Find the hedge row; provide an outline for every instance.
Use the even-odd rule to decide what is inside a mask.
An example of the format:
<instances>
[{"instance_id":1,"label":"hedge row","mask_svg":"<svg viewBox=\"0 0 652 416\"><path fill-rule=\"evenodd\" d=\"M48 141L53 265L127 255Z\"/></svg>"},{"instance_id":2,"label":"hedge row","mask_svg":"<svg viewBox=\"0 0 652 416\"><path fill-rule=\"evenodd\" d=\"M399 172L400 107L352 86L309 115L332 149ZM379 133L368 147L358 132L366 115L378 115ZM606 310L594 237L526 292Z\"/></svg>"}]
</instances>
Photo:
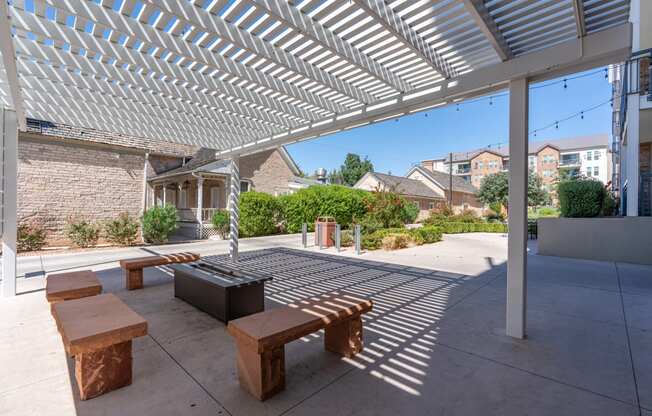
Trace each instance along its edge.
<instances>
[{"instance_id":1,"label":"hedge row","mask_svg":"<svg viewBox=\"0 0 652 416\"><path fill-rule=\"evenodd\" d=\"M448 234L465 233L476 232L499 233L507 233L507 225L502 223L470 223L450 222L438 225L444 234Z\"/></svg>"}]
</instances>

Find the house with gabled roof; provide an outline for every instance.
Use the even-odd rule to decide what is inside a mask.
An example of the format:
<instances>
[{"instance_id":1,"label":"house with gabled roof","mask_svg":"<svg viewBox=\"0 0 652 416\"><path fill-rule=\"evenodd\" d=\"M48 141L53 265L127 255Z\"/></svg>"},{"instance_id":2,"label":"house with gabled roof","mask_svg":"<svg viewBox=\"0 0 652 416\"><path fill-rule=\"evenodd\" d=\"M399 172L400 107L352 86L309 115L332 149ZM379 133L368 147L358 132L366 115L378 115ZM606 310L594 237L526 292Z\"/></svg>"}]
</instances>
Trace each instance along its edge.
<instances>
[{"instance_id":1,"label":"house with gabled roof","mask_svg":"<svg viewBox=\"0 0 652 416\"><path fill-rule=\"evenodd\" d=\"M181 234L188 238L205 237L210 234L210 219L214 210L226 208L230 167L228 160L217 159L214 150L164 141L153 141L148 139L32 119L28 119L28 131L19 133L18 194L18 220L38 220L44 224L50 245L68 245L64 230L69 218L78 217L97 223L112 219L124 211L137 219L146 208L165 203L175 205L179 214ZM299 187L308 187L301 180L301 171L284 147L244 156L240 158L241 185L242 191L253 190L279 195L291 192Z\"/></svg>"},{"instance_id":2,"label":"house with gabled roof","mask_svg":"<svg viewBox=\"0 0 652 416\"><path fill-rule=\"evenodd\" d=\"M420 167L414 167L404 177L374 172L368 172L355 184L353 188L371 191L378 190L390 190L399 194L415 204L419 209L418 220L427 217L430 210L443 208L448 205L450 189L449 179L441 176L439 172L435 173L429 172ZM466 209L476 210L480 215L482 207L475 196L475 189L459 178L453 177L453 211L460 212Z\"/></svg>"}]
</instances>

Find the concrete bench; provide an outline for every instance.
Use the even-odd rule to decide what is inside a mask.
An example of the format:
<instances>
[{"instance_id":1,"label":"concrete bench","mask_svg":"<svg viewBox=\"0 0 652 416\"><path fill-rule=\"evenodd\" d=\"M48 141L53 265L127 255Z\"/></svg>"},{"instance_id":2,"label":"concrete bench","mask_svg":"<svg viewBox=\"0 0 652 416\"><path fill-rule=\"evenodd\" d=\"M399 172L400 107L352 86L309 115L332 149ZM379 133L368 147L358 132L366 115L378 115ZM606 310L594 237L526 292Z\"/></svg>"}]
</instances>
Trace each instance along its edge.
<instances>
[{"instance_id":1,"label":"concrete bench","mask_svg":"<svg viewBox=\"0 0 652 416\"><path fill-rule=\"evenodd\" d=\"M129 290L139 289L143 287L143 268L179 263L185 263L199 260L200 256L196 253L185 252L172 254L148 256L120 261L120 266L124 271L126 288Z\"/></svg>"},{"instance_id":2,"label":"concrete bench","mask_svg":"<svg viewBox=\"0 0 652 416\"><path fill-rule=\"evenodd\" d=\"M59 302L97 295L102 292L102 286L94 271L88 270L82 270L84 271L69 272L53 274L49 274L46 278L46 286L45 291L47 301L52 305Z\"/></svg>"},{"instance_id":3,"label":"concrete bench","mask_svg":"<svg viewBox=\"0 0 652 416\"><path fill-rule=\"evenodd\" d=\"M228 332L234 337L237 348L237 365L240 384L254 396L260 400L264 400L283 390L285 386L285 356L284 345L325 328L325 349L349 358L361 351L363 347L361 315L372 309L372 301L347 295L328 295L318 298L305 300L293 305L273 309L230 321L228 325Z\"/></svg>"},{"instance_id":4,"label":"concrete bench","mask_svg":"<svg viewBox=\"0 0 652 416\"><path fill-rule=\"evenodd\" d=\"M132 339L147 334L147 321L133 311L113 294L105 294L53 304L52 312L62 337L65 349L68 355L75 358L75 375L81 400L86 400L128 385L132 383Z\"/></svg>"}]
</instances>

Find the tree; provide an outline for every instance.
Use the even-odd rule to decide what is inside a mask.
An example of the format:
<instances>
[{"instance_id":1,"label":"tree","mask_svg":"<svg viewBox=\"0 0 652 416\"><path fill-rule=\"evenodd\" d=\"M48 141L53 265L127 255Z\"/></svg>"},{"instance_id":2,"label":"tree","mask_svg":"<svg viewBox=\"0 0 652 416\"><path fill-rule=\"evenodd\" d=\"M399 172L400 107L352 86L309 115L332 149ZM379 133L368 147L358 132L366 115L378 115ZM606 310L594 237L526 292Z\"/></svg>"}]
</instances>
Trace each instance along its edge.
<instances>
[{"instance_id":1,"label":"tree","mask_svg":"<svg viewBox=\"0 0 652 416\"><path fill-rule=\"evenodd\" d=\"M496 204L500 204L507 207L508 203L508 176L506 172L500 172L486 176L482 181L480 188L476 194L479 201L487 205Z\"/></svg>"},{"instance_id":2,"label":"tree","mask_svg":"<svg viewBox=\"0 0 652 416\"><path fill-rule=\"evenodd\" d=\"M341 167L339 173L342 179L342 183L349 186L353 186L365 173L373 171L373 164L367 158L361 159L359 155L350 153L346 155L344 163Z\"/></svg>"},{"instance_id":3,"label":"tree","mask_svg":"<svg viewBox=\"0 0 652 416\"><path fill-rule=\"evenodd\" d=\"M328 175L328 182L331 184L341 185L343 184L343 180L341 172L337 169L333 169Z\"/></svg>"},{"instance_id":4,"label":"tree","mask_svg":"<svg viewBox=\"0 0 652 416\"><path fill-rule=\"evenodd\" d=\"M476 194L477 198L482 202L489 205L494 204L500 204L508 208L508 180L509 176L507 172L501 172L489 175L483 179L480 188ZM534 171L529 171L528 178L528 206L533 206L544 205L548 203L550 199L548 191L544 188L540 177Z\"/></svg>"},{"instance_id":5,"label":"tree","mask_svg":"<svg viewBox=\"0 0 652 416\"><path fill-rule=\"evenodd\" d=\"M550 197L549 193L543 186L542 179L530 169L528 177L528 206L536 206L547 205L550 201Z\"/></svg>"}]
</instances>

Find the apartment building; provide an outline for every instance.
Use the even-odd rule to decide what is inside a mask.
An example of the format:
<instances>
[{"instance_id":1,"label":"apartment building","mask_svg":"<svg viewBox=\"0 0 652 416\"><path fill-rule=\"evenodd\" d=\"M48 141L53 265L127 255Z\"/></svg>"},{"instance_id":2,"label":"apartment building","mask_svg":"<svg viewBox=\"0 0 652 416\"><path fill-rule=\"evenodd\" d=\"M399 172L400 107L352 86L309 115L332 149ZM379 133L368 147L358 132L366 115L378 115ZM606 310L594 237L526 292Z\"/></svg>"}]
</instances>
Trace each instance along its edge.
<instances>
[{"instance_id":1,"label":"apartment building","mask_svg":"<svg viewBox=\"0 0 652 416\"><path fill-rule=\"evenodd\" d=\"M621 215L634 216L652 216L652 90L651 86L652 66L652 1L646 0L631 0L630 19L632 26L632 58L626 62L611 67L609 73L613 88L613 181L615 190L621 201Z\"/></svg>"},{"instance_id":2,"label":"apartment building","mask_svg":"<svg viewBox=\"0 0 652 416\"><path fill-rule=\"evenodd\" d=\"M611 153L608 134L530 142L528 160L530 169L534 171L541 177L544 187L551 190L555 182L564 175L573 176L583 176L598 179L606 185L611 181ZM458 176L478 189L484 177L502 171L507 171L509 167L509 146L499 146L478 149L462 152L456 152L446 157L422 161L421 166L428 170L448 173L452 167L453 175Z\"/></svg>"}]
</instances>

